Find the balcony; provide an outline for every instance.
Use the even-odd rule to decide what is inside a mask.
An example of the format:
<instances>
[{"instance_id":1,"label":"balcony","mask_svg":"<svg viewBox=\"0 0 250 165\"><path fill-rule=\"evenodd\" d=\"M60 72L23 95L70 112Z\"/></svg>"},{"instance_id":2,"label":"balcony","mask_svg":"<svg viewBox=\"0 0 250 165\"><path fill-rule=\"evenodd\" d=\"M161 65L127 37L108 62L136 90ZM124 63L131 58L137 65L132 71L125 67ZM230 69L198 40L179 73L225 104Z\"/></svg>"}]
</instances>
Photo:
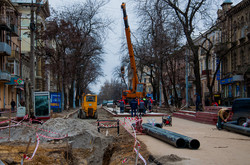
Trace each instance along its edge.
<instances>
[{"instance_id":1,"label":"balcony","mask_svg":"<svg viewBox=\"0 0 250 165\"><path fill-rule=\"evenodd\" d=\"M11 74L8 72L4 71L0 71L0 82L10 82L11 80Z\"/></svg>"},{"instance_id":2,"label":"balcony","mask_svg":"<svg viewBox=\"0 0 250 165\"><path fill-rule=\"evenodd\" d=\"M0 14L0 29L3 29L9 31L11 30L10 26L10 22L9 19L7 19L6 15L2 14Z\"/></svg>"},{"instance_id":3,"label":"balcony","mask_svg":"<svg viewBox=\"0 0 250 165\"><path fill-rule=\"evenodd\" d=\"M0 42L0 56L10 56L11 54L11 46L4 42Z\"/></svg>"}]
</instances>

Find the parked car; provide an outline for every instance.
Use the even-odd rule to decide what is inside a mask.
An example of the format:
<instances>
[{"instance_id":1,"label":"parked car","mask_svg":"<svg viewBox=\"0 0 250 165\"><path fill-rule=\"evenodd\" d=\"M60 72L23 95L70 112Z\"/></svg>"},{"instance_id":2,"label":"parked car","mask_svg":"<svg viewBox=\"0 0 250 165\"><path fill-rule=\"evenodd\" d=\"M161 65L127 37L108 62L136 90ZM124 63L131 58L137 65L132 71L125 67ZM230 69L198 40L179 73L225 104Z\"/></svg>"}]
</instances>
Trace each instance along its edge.
<instances>
[{"instance_id":1,"label":"parked car","mask_svg":"<svg viewBox=\"0 0 250 165\"><path fill-rule=\"evenodd\" d=\"M233 113L232 120L236 120L238 125L242 125L250 115L250 98L241 98L239 99L235 99L232 106L232 111Z\"/></svg>"},{"instance_id":2,"label":"parked car","mask_svg":"<svg viewBox=\"0 0 250 165\"><path fill-rule=\"evenodd\" d=\"M107 107L113 107L114 102L112 101L114 100L108 100L107 103Z\"/></svg>"}]
</instances>

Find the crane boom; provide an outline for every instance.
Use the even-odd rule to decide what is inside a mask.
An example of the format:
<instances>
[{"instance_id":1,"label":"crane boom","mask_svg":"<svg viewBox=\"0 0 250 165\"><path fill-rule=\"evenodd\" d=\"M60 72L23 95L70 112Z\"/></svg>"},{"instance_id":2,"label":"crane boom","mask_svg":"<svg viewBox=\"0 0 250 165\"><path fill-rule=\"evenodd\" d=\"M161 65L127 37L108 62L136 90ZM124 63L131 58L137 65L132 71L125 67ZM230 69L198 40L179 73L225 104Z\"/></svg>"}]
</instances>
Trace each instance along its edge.
<instances>
[{"instance_id":1,"label":"crane boom","mask_svg":"<svg viewBox=\"0 0 250 165\"><path fill-rule=\"evenodd\" d=\"M125 111L129 106L130 99L131 100L137 98L144 98L146 95L146 86L144 83L140 83L138 79L136 67L135 58L131 41L130 30L128 23L128 16L127 16L125 3L122 3L121 7L123 12L123 17L125 26L125 30L127 42L128 49L129 53L130 63L132 71L133 76L132 77L132 89L124 90L122 93L122 98L125 99L126 106ZM122 69L121 71L123 75L124 73L124 69Z\"/></svg>"},{"instance_id":2,"label":"crane boom","mask_svg":"<svg viewBox=\"0 0 250 165\"><path fill-rule=\"evenodd\" d=\"M134 54L132 43L131 41L130 30L128 23L128 16L127 16L125 3L122 3L121 7L123 11L123 15L125 27L125 31L127 40L127 44L129 53L131 68L133 72L132 81L132 88L131 92L133 93L136 92L137 84L139 83L137 73Z\"/></svg>"}]
</instances>

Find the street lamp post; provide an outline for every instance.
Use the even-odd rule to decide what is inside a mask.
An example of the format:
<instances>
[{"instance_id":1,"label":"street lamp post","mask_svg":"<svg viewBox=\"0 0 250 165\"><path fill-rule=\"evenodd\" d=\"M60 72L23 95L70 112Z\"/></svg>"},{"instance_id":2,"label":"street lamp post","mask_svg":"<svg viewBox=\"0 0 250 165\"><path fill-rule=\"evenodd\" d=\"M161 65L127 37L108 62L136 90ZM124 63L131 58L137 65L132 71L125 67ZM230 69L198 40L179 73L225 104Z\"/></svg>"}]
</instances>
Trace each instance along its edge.
<instances>
[{"instance_id":1,"label":"street lamp post","mask_svg":"<svg viewBox=\"0 0 250 165\"><path fill-rule=\"evenodd\" d=\"M188 95L188 54L186 50L186 58L185 56L186 60L186 64L185 68L186 72L185 78L186 86L186 108L190 107L189 106Z\"/></svg>"},{"instance_id":2,"label":"street lamp post","mask_svg":"<svg viewBox=\"0 0 250 165\"><path fill-rule=\"evenodd\" d=\"M35 30L34 15L34 5L33 0L32 1L31 8L31 12L30 29L30 89L31 91L30 102L29 106L30 105L28 113L30 116L31 110L32 108L34 113L34 97L35 81L35 72L34 55L34 34Z\"/></svg>"}]
</instances>

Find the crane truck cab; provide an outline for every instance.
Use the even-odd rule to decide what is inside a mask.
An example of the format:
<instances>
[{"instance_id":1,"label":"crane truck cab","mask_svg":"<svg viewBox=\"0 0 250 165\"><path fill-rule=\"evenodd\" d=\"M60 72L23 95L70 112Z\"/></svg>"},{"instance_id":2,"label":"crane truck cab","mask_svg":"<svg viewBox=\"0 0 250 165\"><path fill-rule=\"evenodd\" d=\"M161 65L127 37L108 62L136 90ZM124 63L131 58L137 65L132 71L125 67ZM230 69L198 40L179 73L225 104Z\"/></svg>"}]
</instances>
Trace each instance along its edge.
<instances>
[{"instance_id":1,"label":"crane truck cab","mask_svg":"<svg viewBox=\"0 0 250 165\"><path fill-rule=\"evenodd\" d=\"M91 94L84 95L83 93L83 96L82 109L80 109L78 113L78 117L82 119L88 118L92 118L97 119L98 116L97 111L97 95Z\"/></svg>"}]
</instances>

